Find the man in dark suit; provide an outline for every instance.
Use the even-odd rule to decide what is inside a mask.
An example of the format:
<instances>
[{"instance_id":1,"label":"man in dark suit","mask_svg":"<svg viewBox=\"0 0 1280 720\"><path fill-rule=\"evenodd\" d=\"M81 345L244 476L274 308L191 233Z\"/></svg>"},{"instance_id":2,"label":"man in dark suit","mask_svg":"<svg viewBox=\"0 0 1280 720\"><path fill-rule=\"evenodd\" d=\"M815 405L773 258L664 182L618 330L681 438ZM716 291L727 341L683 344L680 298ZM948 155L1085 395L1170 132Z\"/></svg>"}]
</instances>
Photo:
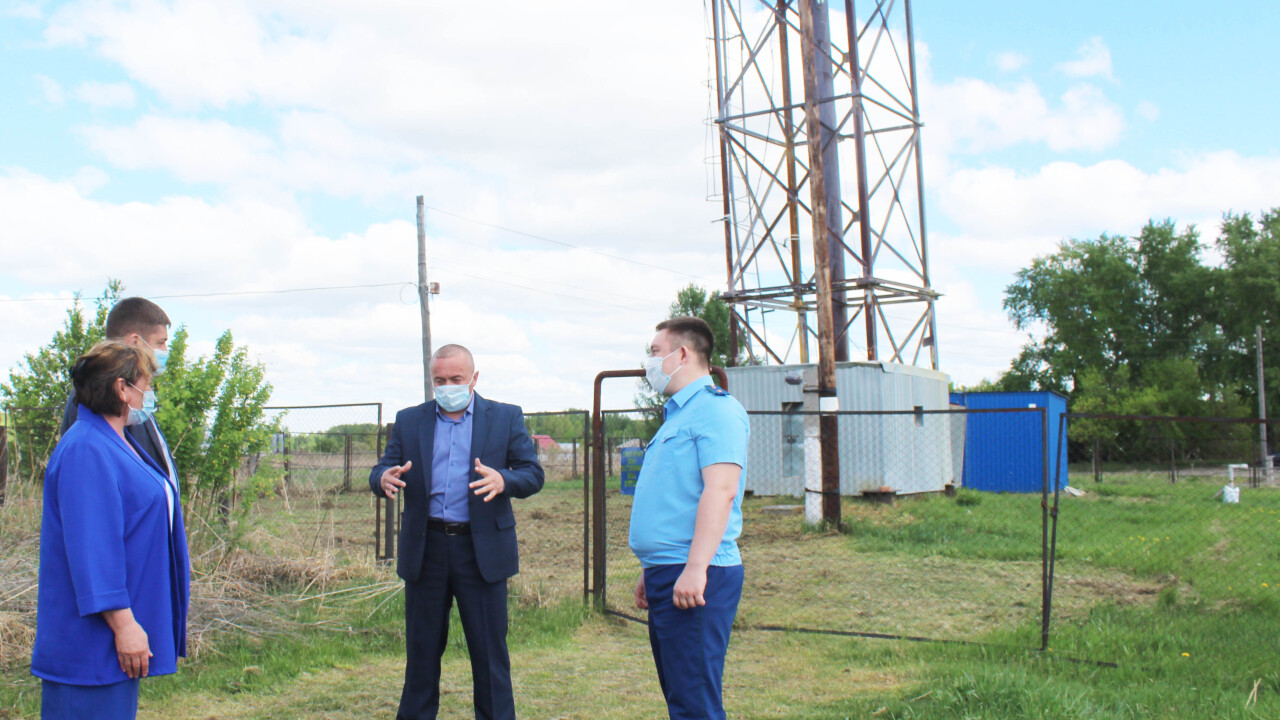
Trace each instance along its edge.
<instances>
[{"instance_id":1,"label":"man in dark suit","mask_svg":"<svg viewBox=\"0 0 1280 720\"><path fill-rule=\"evenodd\" d=\"M169 317L156 303L141 297L129 297L117 302L107 316L105 331L106 339L120 341L132 346L149 348L155 356L160 373L165 369L168 353L168 329L171 323ZM145 407L147 399L143 398L147 417L142 423L128 425L126 431L160 468L165 469L175 492L178 488L178 476L171 452L154 418L154 400L150 408ZM61 430L63 436L77 419L79 405L73 388L65 406Z\"/></svg>"},{"instance_id":2,"label":"man in dark suit","mask_svg":"<svg viewBox=\"0 0 1280 720\"><path fill-rule=\"evenodd\" d=\"M539 491L545 479L519 407L486 400L473 391L478 378L471 352L459 345L445 345L433 354L430 367L436 400L398 412L384 455L370 473L371 491L392 499L401 489L405 492L397 570L405 585L407 663L398 720L435 720L438 711L440 663L447 639L450 607L456 597L471 661L475 715L482 720L510 720L515 714L507 645L507 579L518 572L518 549L511 498L526 498Z\"/></svg>"}]
</instances>

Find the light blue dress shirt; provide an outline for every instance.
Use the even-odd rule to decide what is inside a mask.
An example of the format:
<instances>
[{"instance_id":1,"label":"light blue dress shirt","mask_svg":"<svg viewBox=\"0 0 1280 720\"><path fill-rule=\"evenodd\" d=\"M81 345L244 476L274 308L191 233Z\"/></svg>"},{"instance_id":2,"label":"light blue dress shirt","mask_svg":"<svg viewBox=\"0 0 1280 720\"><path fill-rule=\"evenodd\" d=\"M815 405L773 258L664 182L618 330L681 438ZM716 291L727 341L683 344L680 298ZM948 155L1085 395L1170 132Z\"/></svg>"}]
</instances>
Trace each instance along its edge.
<instances>
[{"instance_id":1,"label":"light blue dress shirt","mask_svg":"<svg viewBox=\"0 0 1280 720\"><path fill-rule=\"evenodd\" d=\"M453 420L445 416L437 404L434 443L432 452L431 489L429 504L429 517L452 522L469 522L469 485L472 475L471 447L475 394L473 393L461 419Z\"/></svg>"},{"instance_id":2,"label":"light blue dress shirt","mask_svg":"<svg viewBox=\"0 0 1280 720\"><path fill-rule=\"evenodd\" d=\"M742 564L737 542L742 526L741 505L744 493L749 423L746 411L735 398L715 386L710 377L705 376L684 387L666 402L664 423L648 445L636 484L631 516L629 545L644 567L686 563L694 533L698 503L704 488L701 469L716 463L731 463L743 468L725 533L710 564L718 566L732 566Z\"/></svg>"}]
</instances>

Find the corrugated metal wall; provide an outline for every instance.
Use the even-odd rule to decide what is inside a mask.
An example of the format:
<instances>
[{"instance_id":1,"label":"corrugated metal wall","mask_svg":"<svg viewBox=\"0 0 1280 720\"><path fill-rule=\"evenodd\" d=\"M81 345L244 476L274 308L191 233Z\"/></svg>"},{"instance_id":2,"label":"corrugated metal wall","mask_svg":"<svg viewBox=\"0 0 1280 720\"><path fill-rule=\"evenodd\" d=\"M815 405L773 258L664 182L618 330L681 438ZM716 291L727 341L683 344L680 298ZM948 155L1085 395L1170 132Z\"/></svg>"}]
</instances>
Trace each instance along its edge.
<instances>
[{"instance_id":1,"label":"corrugated metal wall","mask_svg":"<svg viewBox=\"0 0 1280 720\"><path fill-rule=\"evenodd\" d=\"M974 489L999 492L1040 492L1043 486L1044 442L1043 416L1037 412L1010 412L1006 413L972 413L967 417L963 485ZM971 410L1021 409L1035 407L1048 409L1048 460L1050 468L1049 483L1054 483L1056 462L1059 475L1066 486L1066 452L1058 453L1059 420L1068 408L1066 398L1054 392L973 392L952 394L952 400Z\"/></svg>"},{"instance_id":2,"label":"corrugated metal wall","mask_svg":"<svg viewBox=\"0 0 1280 720\"><path fill-rule=\"evenodd\" d=\"M952 455L953 424L949 415L839 415L841 494L858 494L887 486L900 493L939 491L956 479ZM948 410L947 375L929 369L885 363L842 363L837 366L837 393L842 411L909 411L918 406L926 410ZM820 459L803 455L803 418L778 415L753 415L747 474L747 489L762 495L803 495L804 468ZM786 383L788 373L802 378L809 365L739 367L728 369L730 391L749 410L781 411L801 408L804 400L802 385Z\"/></svg>"}]
</instances>

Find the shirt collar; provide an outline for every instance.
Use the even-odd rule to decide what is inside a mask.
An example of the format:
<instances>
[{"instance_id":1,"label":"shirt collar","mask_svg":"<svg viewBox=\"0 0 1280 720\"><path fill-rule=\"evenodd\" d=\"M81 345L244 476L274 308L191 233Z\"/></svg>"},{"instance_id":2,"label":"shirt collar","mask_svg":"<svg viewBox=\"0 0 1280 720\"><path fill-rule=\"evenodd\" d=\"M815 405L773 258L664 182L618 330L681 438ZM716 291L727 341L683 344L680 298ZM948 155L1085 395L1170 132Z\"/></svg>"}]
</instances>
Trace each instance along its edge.
<instances>
[{"instance_id":1,"label":"shirt collar","mask_svg":"<svg viewBox=\"0 0 1280 720\"><path fill-rule=\"evenodd\" d=\"M714 384L709 374L695 379L679 391L671 396L665 405L668 411L674 408L680 408L687 404L692 397L697 393L701 391L703 387Z\"/></svg>"},{"instance_id":2,"label":"shirt collar","mask_svg":"<svg viewBox=\"0 0 1280 720\"><path fill-rule=\"evenodd\" d=\"M473 389L468 404L464 410L464 417L457 420L453 420L445 416L438 402L436 409L438 418L453 422L461 422L465 417L473 414L474 407L476 399L476 394Z\"/></svg>"}]
</instances>

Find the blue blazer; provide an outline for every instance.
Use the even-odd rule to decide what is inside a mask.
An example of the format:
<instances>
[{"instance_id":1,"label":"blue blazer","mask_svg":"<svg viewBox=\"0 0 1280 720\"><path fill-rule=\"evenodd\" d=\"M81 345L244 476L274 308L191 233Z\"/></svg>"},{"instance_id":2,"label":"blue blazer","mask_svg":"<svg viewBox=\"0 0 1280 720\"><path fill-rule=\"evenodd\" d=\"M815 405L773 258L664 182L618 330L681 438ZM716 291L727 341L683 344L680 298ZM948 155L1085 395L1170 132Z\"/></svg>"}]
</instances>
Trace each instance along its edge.
<instances>
[{"instance_id":1,"label":"blue blazer","mask_svg":"<svg viewBox=\"0 0 1280 720\"><path fill-rule=\"evenodd\" d=\"M473 493L468 493L471 534L479 573L486 582L497 582L518 573L518 549L511 498L525 498L539 491L544 484L544 473L524 424L520 407L487 400L476 394L472 415L471 482L480 478L473 468L477 457L484 465L501 471L506 489L487 503ZM419 578L428 535L427 527L437 402L431 401L398 412L384 455L371 472L369 484L375 494L384 498L379 482L385 469L412 461L412 467L400 478L405 482L397 567L398 576L414 583Z\"/></svg>"},{"instance_id":2,"label":"blue blazer","mask_svg":"<svg viewBox=\"0 0 1280 720\"><path fill-rule=\"evenodd\" d=\"M147 634L151 653L149 676L175 673L177 656L185 656L186 619L189 595L189 560L179 497L175 493L172 531L165 488L166 474L129 436L132 450L105 420L81 404L76 423L62 436L47 465L43 496L36 633L31 670L34 675L60 683L79 685L108 685L129 679L119 667L113 633L100 613L128 607Z\"/></svg>"},{"instance_id":3,"label":"blue blazer","mask_svg":"<svg viewBox=\"0 0 1280 720\"><path fill-rule=\"evenodd\" d=\"M143 424L126 426L125 431L155 462L163 470L166 466L166 459L170 467L177 467L172 454L165 451L167 445L162 439L162 435L153 417ZM72 388L64 408L61 433L65 434L76 421L80 405L77 401L74 388Z\"/></svg>"}]
</instances>

